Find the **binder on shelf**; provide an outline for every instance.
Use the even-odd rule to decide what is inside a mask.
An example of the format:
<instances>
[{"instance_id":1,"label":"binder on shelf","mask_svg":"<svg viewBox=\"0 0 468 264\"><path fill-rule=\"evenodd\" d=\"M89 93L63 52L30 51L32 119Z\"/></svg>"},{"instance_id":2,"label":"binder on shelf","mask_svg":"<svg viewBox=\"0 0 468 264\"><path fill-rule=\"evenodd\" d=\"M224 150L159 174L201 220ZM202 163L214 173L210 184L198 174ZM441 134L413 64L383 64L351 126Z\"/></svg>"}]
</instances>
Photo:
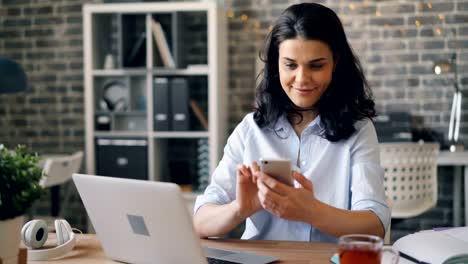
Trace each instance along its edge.
<instances>
[{"instance_id":1,"label":"binder on shelf","mask_svg":"<svg viewBox=\"0 0 468 264\"><path fill-rule=\"evenodd\" d=\"M158 50L162 61L164 66L167 67L176 68L175 63L172 55L166 38L164 32L160 23L152 18L151 21L151 27L156 44Z\"/></svg>"},{"instance_id":2,"label":"binder on shelf","mask_svg":"<svg viewBox=\"0 0 468 264\"><path fill-rule=\"evenodd\" d=\"M176 131L184 131L189 130L189 111L188 107L189 103L189 92L188 87L187 80L183 78L175 78L171 80L170 97L171 97L172 117L172 129Z\"/></svg>"},{"instance_id":3,"label":"binder on shelf","mask_svg":"<svg viewBox=\"0 0 468 264\"><path fill-rule=\"evenodd\" d=\"M190 99L190 106L195 115L202 125L205 130L208 130L208 121L203 111L196 101L192 99L191 101Z\"/></svg>"},{"instance_id":4,"label":"binder on shelf","mask_svg":"<svg viewBox=\"0 0 468 264\"><path fill-rule=\"evenodd\" d=\"M154 78L154 91L153 95L154 99L154 131L166 131L170 130L169 115L170 117L169 101L170 97L169 96L169 83L168 78Z\"/></svg>"}]
</instances>

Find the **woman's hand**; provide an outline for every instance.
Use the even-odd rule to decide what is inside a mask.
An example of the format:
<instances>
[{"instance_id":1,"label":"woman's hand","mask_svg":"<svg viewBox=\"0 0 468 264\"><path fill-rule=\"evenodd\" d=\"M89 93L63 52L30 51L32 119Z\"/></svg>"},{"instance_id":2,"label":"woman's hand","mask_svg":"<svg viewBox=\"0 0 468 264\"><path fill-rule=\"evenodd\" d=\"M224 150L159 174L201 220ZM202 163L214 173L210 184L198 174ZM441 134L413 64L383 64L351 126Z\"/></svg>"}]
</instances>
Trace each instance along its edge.
<instances>
[{"instance_id":1,"label":"woman's hand","mask_svg":"<svg viewBox=\"0 0 468 264\"><path fill-rule=\"evenodd\" d=\"M237 166L237 177L236 202L238 206L240 217L244 218L244 219L252 215L262 209L257 193L258 193L258 189L256 184L256 180L254 176L258 170L258 165L254 162L251 169L247 166L242 164Z\"/></svg>"},{"instance_id":2,"label":"woman's hand","mask_svg":"<svg viewBox=\"0 0 468 264\"><path fill-rule=\"evenodd\" d=\"M314 213L312 209L316 200L314 195L312 182L310 181L301 174L293 170L293 177L301 184L301 188L295 188L284 184L264 173L258 173L257 188L258 186L258 196L261 206L266 210L279 217L287 220L307 222L310 217Z\"/></svg>"}]
</instances>

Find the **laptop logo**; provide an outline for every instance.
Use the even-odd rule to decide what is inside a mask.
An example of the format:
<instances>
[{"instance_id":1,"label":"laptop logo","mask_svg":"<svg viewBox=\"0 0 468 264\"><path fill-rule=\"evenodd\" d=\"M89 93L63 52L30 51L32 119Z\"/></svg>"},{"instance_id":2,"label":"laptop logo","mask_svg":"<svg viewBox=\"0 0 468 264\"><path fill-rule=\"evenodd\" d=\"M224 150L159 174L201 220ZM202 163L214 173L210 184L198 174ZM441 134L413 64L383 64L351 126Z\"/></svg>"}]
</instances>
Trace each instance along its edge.
<instances>
[{"instance_id":1,"label":"laptop logo","mask_svg":"<svg viewBox=\"0 0 468 264\"><path fill-rule=\"evenodd\" d=\"M127 214L127 218L132 229L132 230L135 234L144 235L149 237L150 235L149 233L143 217L142 216Z\"/></svg>"}]
</instances>

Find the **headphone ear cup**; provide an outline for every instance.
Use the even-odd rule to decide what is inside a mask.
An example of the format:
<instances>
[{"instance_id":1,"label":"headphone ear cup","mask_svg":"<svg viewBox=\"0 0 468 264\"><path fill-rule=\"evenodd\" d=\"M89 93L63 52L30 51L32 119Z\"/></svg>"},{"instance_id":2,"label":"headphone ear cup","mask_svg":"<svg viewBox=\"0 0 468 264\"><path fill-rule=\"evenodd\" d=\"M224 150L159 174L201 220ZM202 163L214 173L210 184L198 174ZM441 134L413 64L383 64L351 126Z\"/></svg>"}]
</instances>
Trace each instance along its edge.
<instances>
[{"instance_id":1,"label":"headphone ear cup","mask_svg":"<svg viewBox=\"0 0 468 264\"><path fill-rule=\"evenodd\" d=\"M106 110L112 111L114 110L114 106L111 101L107 98L104 98L102 99L106 106Z\"/></svg>"},{"instance_id":2,"label":"headphone ear cup","mask_svg":"<svg viewBox=\"0 0 468 264\"><path fill-rule=\"evenodd\" d=\"M48 235L48 230L46 222L42 220L32 220L25 224L22 229L21 233L24 244L28 247L34 249L42 247L45 243L47 239Z\"/></svg>"},{"instance_id":3,"label":"headphone ear cup","mask_svg":"<svg viewBox=\"0 0 468 264\"><path fill-rule=\"evenodd\" d=\"M57 245L59 246L64 244L68 241L70 240L72 231L71 227L67 221L63 219L54 220L57 239Z\"/></svg>"},{"instance_id":4,"label":"headphone ear cup","mask_svg":"<svg viewBox=\"0 0 468 264\"><path fill-rule=\"evenodd\" d=\"M30 248L30 240L26 238L26 231L33 222L37 220L32 220L30 221L29 221L25 224L23 226L21 230L21 238L26 247Z\"/></svg>"},{"instance_id":5,"label":"headphone ear cup","mask_svg":"<svg viewBox=\"0 0 468 264\"><path fill-rule=\"evenodd\" d=\"M115 104L114 107L114 111L123 111L127 110L127 104L124 98L120 98Z\"/></svg>"}]
</instances>

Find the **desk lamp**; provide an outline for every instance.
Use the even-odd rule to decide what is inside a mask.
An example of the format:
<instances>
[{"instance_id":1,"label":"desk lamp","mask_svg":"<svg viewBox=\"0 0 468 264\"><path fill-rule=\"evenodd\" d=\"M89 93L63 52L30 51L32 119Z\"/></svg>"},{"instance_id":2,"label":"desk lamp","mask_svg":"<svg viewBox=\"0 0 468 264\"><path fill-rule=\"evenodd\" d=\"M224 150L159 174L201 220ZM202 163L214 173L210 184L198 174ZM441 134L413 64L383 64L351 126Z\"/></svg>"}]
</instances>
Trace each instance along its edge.
<instances>
[{"instance_id":1,"label":"desk lamp","mask_svg":"<svg viewBox=\"0 0 468 264\"><path fill-rule=\"evenodd\" d=\"M462 95L458 83L458 73L456 61L456 53L452 54L452 55L450 60L443 60L435 62L433 68L435 74L438 75L453 72L454 74L454 83L453 81L454 88L454 92L451 111L449 125L448 137L449 149L452 152L463 150L463 145L458 141L460 128L461 106Z\"/></svg>"},{"instance_id":2,"label":"desk lamp","mask_svg":"<svg viewBox=\"0 0 468 264\"><path fill-rule=\"evenodd\" d=\"M24 71L21 66L17 63L9 59L0 56L0 93L13 93L22 91L26 91L28 87L27 81L27 77Z\"/></svg>"}]
</instances>

